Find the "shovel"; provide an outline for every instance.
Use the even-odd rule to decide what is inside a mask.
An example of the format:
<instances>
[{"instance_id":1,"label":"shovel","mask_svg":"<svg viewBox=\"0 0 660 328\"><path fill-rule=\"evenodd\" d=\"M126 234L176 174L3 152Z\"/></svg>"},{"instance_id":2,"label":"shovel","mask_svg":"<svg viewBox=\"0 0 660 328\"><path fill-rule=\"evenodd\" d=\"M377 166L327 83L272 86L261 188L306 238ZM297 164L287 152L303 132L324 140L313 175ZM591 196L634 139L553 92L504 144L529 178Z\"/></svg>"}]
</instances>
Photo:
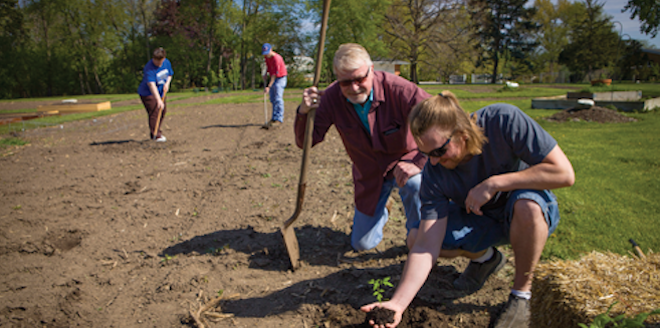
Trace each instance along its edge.
<instances>
[{"instance_id":1,"label":"shovel","mask_svg":"<svg viewBox=\"0 0 660 328\"><path fill-rule=\"evenodd\" d=\"M296 207L293 215L284 224L280 231L283 237L292 268L294 271L300 266L299 262L300 258L298 241L294 231L293 224L297 219L302 211L302 207L306 185L306 169L309 161L308 154L311 147L312 139L312 133L314 128L315 108L308 111L303 146L303 151L301 169L297 196ZM326 29L331 0L324 0L323 14L318 49L313 86L317 87L320 77Z\"/></svg>"}]
</instances>

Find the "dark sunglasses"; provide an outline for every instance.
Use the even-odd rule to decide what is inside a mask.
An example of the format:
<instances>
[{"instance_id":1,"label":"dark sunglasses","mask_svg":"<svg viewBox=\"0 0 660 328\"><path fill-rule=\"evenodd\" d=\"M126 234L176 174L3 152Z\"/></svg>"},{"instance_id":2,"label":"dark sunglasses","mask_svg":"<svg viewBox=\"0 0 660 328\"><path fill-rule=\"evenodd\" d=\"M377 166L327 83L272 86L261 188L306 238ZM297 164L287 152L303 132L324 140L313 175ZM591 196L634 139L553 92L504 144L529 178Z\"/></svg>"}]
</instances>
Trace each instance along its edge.
<instances>
[{"instance_id":1,"label":"dark sunglasses","mask_svg":"<svg viewBox=\"0 0 660 328\"><path fill-rule=\"evenodd\" d=\"M351 86L355 83L356 83L360 84L364 82L365 79L369 76L371 67L370 66L365 76L347 80L338 81L339 84L344 87Z\"/></svg>"},{"instance_id":2,"label":"dark sunglasses","mask_svg":"<svg viewBox=\"0 0 660 328\"><path fill-rule=\"evenodd\" d=\"M428 157L442 157L447 151L447 146L451 140L451 135L447 140L442 146L432 150L431 151L427 153L420 150L420 152Z\"/></svg>"}]
</instances>

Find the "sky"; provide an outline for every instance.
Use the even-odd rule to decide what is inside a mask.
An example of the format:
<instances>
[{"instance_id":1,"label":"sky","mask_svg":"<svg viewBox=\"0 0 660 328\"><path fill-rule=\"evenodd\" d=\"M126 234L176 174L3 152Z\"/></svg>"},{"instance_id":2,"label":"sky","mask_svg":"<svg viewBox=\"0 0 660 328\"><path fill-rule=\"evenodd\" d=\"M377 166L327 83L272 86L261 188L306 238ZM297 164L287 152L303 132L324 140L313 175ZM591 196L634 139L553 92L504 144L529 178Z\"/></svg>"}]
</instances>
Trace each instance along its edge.
<instances>
[{"instance_id":1,"label":"sky","mask_svg":"<svg viewBox=\"0 0 660 328\"><path fill-rule=\"evenodd\" d=\"M660 34L654 38L649 35L644 34L640 32L640 22L638 18L630 19L631 13L629 10L623 13L621 12L629 0L599 0L598 3L603 5L603 9L606 14L612 17L612 21L617 21L621 23L620 26L618 23L614 23L614 25L616 32L622 35L624 40L630 39L641 40L646 40L651 45L655 45L655 48L660 49ZM527 4L533 5L533 0L529 0ZM577 0L572 0L570 1L574 2ZM630 37L626 36L627 33Z\"/></svg>"},{"instance_id":2,"label":"sky","mask_svg":"<svg viewBox=\"0 0 660 328\"><path fill-rule=\"evenodd\" d=\"M624 34L628 34L632 39L641 40L646 40L660 50L660 35L653 38L649 35L644 34L640 32L640 26L641 24L637 16L634 20L630 19L631 12L629 10L622 13L620 12L628 2L628 0L604 0L604 8L605 13L613 17L613 21L619 21L622 25L615 23L615 27L616 31L623 35L624 40L629 38ZM621 33L621 25L623 33Z\"/></svg>"}]
</instances>

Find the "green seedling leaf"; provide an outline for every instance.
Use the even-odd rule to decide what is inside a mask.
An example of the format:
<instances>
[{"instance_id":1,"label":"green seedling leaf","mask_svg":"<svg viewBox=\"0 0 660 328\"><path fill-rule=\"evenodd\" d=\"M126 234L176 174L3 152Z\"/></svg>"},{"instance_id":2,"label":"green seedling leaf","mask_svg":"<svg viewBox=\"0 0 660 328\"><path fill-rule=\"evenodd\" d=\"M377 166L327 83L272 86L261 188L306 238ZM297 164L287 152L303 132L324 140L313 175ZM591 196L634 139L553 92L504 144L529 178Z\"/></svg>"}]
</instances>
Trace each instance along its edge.
<instances>
[{"instance_id":1,"label":"green seedling leaf","mask_svg":"<svg viewBox=\"0 0 660 328\"><path fill-rule=\"evenodd\" d=\"M393 285L390 281L389 283L390 277L386 277L383 279L373 279L369 280L368 284L372 285L373 294L371 295L375 296L379 303L382 302L383 298L383 294L385 291L385 289L381 287L384 286L393 287Z\"/></svg>"}]
</instances>

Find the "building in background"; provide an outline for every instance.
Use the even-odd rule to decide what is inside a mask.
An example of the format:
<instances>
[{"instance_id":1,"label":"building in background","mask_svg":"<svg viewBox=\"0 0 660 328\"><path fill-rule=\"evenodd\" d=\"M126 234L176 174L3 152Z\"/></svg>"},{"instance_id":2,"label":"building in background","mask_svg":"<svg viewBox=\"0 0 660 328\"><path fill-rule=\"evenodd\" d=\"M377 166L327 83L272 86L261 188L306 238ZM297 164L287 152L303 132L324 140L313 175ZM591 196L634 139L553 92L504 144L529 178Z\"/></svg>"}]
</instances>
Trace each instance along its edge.
<instances>
[{"instance_id":1,"label":"building in background","mask_svg":"<svg viewBox=\"0 0 660 328\"><path fill-rule=\"evenodd\" d=\"M405 61L398 60L379 59L375 60L372 60L374 65L374 70L379 71L383 71L391 73L399 76L401 72L401 65L409 65L409 63Z\"/></svg>"}]
</instances>

